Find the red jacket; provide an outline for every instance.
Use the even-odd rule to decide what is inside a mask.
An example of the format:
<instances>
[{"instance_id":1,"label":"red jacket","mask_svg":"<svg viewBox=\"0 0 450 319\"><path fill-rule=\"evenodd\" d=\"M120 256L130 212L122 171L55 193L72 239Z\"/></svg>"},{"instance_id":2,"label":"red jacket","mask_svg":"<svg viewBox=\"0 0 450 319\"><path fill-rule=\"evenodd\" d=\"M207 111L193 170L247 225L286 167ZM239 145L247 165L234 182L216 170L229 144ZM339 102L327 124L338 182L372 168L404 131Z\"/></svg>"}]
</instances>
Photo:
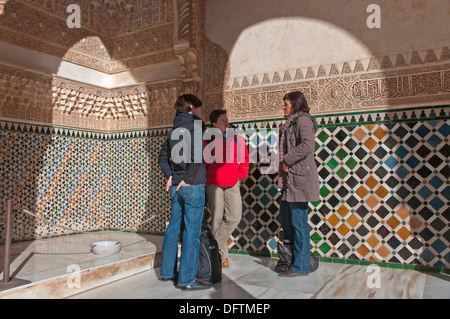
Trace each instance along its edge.
<instances>
[{"instance_id":1,"label":"red jacket","mask_svg":"<svg viewBox=\"0 0 450 319\"><path fill-rule=\"evenodd\" d=\"M227 139L216 139L211 142L204 140L205 148L204 157L207 170L207 184L212 184L217 186L228 187L233 186L237 183L239 179L243 179L248 176L249 162L249 154L244 139L239 135L230 137ZM238 146L237 139L239 139L239 155L238 152Z\"/></svg>"}]
</instances>

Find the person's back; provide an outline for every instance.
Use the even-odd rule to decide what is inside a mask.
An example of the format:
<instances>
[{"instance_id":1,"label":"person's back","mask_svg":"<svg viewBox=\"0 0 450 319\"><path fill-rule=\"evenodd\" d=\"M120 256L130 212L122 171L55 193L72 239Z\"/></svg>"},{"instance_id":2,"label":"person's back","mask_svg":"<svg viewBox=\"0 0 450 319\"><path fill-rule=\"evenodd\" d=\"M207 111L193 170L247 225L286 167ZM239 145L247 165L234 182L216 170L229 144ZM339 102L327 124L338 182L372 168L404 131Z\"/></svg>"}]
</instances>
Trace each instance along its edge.
<instances>
[{"instance_id":1,"label":"person's back","mask_svg":"<svg viewBox=\"0 0 450 319\"><path fill-rule=\"evenodd\" d=\"M160 276L162 281L175 280L178 248L178 239L183 223L183 240L177 282L177 286L183 289L202 289L211 287L211 285L196 278L198 269L201 225L204 211L206 174L203 159L202 129L204 125L200 118L202 102L195 96L187 94L179 96L175 104L176 114L174 120L174 126L170 131L161 149L159 157L159 165L167 179L166 190L171 192L171 217L164 238L162 253L161 272Z\"/></svg>"}]
</instances>

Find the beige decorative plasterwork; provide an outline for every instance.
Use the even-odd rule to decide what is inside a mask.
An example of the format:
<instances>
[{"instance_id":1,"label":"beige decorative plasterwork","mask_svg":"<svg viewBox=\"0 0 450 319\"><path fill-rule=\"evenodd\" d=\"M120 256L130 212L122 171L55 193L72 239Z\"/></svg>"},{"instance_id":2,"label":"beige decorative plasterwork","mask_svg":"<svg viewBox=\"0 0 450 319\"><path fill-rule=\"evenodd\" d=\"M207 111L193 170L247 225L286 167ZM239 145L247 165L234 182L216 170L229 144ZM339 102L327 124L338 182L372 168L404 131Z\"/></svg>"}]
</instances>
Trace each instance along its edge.
<instances>
[{"instance_id":1,"label":"beige decorative plasterwork","mask_svg":"<svg viewBox=\"0 0 450 319\"><path fill-rule=\"evenodd\" d=\"M231 120L243 120L282 117L281 100L285 93L294 90L304 91L314 114L360 110L367 110L403 106L413 106L440 103L450 103L450 51L448 47L399 54L392 56L375 57L364 60L351 61L340 63L307 67L229 79L229 69L225 56L216 55L218 48L206 49L206 73L205 78L217 81L218 85L206 84L205 101L212 108L226 108ZM223 67L218 71L217 64Z\"/></svg>"}]
</instances>

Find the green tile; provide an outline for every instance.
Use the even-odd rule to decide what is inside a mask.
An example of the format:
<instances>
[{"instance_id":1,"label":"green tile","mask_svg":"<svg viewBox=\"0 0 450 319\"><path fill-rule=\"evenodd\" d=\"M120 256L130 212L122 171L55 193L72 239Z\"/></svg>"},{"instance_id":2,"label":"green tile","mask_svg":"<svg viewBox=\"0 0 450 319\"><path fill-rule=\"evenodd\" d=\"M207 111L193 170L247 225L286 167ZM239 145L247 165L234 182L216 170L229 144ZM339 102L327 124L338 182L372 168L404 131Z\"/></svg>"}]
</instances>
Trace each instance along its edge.
<instances>
[{"instance_id":1,"label":"green tile","mask_svg":"<svg viewBox=\"0 0 450 319\"><path fill-rule=\"evenodd\" d=\"M326 164L332 169L333 169L337 167L338 165L339 167L339 162L338 162L333 158Z\"/></svg>"},{"instance_id":2,"label":"green tile","mask_svg":"<svg viewBox=\"0 0 450 319\"><path fill-rule=\"evenodd\" d=\"M330 263L332 262L332 258L324 257L319 257L319 262L330 262Z\"/></svg>"},{"instance_id":3,"label":"green tile","mask_svg":"<svg viewBox=\"0 0 450 319\"><path fill-rule=\"evenodd\" d=\"M403 265L404 264L394 263L389 263L388 266L388 268L390 268L403 269L404 268Z\"/></svg>"},{"instance_id":4,"label":"green tile","mask_svg":"<svg viewBox=\"0 0 450 319\"><path fill-rule=\"evenodd\" d=\"M320 194L322 198L323 196L323 198L329 195L330 194L330 190L325 186L323 186L320 190Z\"/></svg>"},{"instance_id":5,"label":"green tile","mask_svg":"<svg viewBox=\"0 0 450 319\"><path fill-rule=\"evenodd\" d=\"M315 145L315 151L317 151L321 146L319 143L318 144L316 140Z\"/></svg>"},{"instance_id":6,"label":"green tile","mask_svg":"<svg viewBox=\"0 0 450 319\"><path fill-rule=\"evenodd\" d=\"M311 240L315 243L318 243L322 238L317 232L310 236Z\"/></svg>"},{"instance_id":7,"label":"green tile","mask_svg":"<svg viewBox=\"0 0 450 319\"><path fill-rule=\"evenodd\" d=\"M345 163L350 169L354 169L358 164L358 163L355 159L351 158Z\"/></svg>"},{"instance_id":8,"label":"green tile","mask_svg":"<svg viewBox=\"0 0 450 319\"><path fill-rule=\"evenodd\" d=\"M332 249L331 248L327 243L326 243L324 243L318 248L325 254Z\"/></svg>"},{"instance_id":9,"label":"green tile","mask_svg":"<svg viewBox=\"0 0 450 319\"><path fill-rule=\"evenodd\" d=\"M317 137L323 144L329 137L329 136L323 129L322 131Z\"/></svg>"},{"instance_id":10,"label":"green tile","mask_svg":"<svg viewBox=\"0 0 450 319\"><path fill-rule=\"evenodd\" d=\"M359 260L351 259L347 259L346 261L346 265L347 264L359 265L360 263L360 261Z\"/></svg>"},{"instance_id":11,"label":"green tile","mask_svg":"<svg viewBox=\"0 0 450 319\"><path fill-rule=\"evenodd\" d=\"M315 207L316 207L322 203L322 202L320 199L319 201L311 202L310 203Z\"/></svg>"},{"instance_id":12,"label":"green tile","mask_svg":"<svg viewBox=\"0 0 450 319\"><path fill-rule=\"evenodd\" d=\"M342 160L346 157L347 157L348 153L343 149L340 149L336 154L337 157Z\"/></svg>"},{"instance_id":13,"label":"green tile","mask_svg":"<svg viewBox=\"0 0 450 319\"><path fill-rule=\"evenodd\" d=\"M346 169L342 167L343 168L341 168L336 172L336 176L337 175L342 179L344 179L349 173Z\"/></svg>"}]
</instances>

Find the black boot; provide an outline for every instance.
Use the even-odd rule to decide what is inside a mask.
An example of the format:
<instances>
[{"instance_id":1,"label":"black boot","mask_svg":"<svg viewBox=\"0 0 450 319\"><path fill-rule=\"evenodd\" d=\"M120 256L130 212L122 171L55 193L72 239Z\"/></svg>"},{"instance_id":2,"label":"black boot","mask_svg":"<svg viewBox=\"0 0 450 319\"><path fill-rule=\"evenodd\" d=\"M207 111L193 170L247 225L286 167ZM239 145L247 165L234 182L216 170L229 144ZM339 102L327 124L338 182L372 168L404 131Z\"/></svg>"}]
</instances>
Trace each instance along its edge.
<instances>
[{"instance_id":1,"label":"black boot","mask_svg":"<svg viewBox=\"0 0 450 319\"><path fill-rule=\"evenodd\" d=\"M292 262L292 254L293 246L289 242L285 242L280 240L277 244L277 248L279 259L275 267L275 271L279 273L289 270L290 265Z\"/></svg>"}]
</instances>

